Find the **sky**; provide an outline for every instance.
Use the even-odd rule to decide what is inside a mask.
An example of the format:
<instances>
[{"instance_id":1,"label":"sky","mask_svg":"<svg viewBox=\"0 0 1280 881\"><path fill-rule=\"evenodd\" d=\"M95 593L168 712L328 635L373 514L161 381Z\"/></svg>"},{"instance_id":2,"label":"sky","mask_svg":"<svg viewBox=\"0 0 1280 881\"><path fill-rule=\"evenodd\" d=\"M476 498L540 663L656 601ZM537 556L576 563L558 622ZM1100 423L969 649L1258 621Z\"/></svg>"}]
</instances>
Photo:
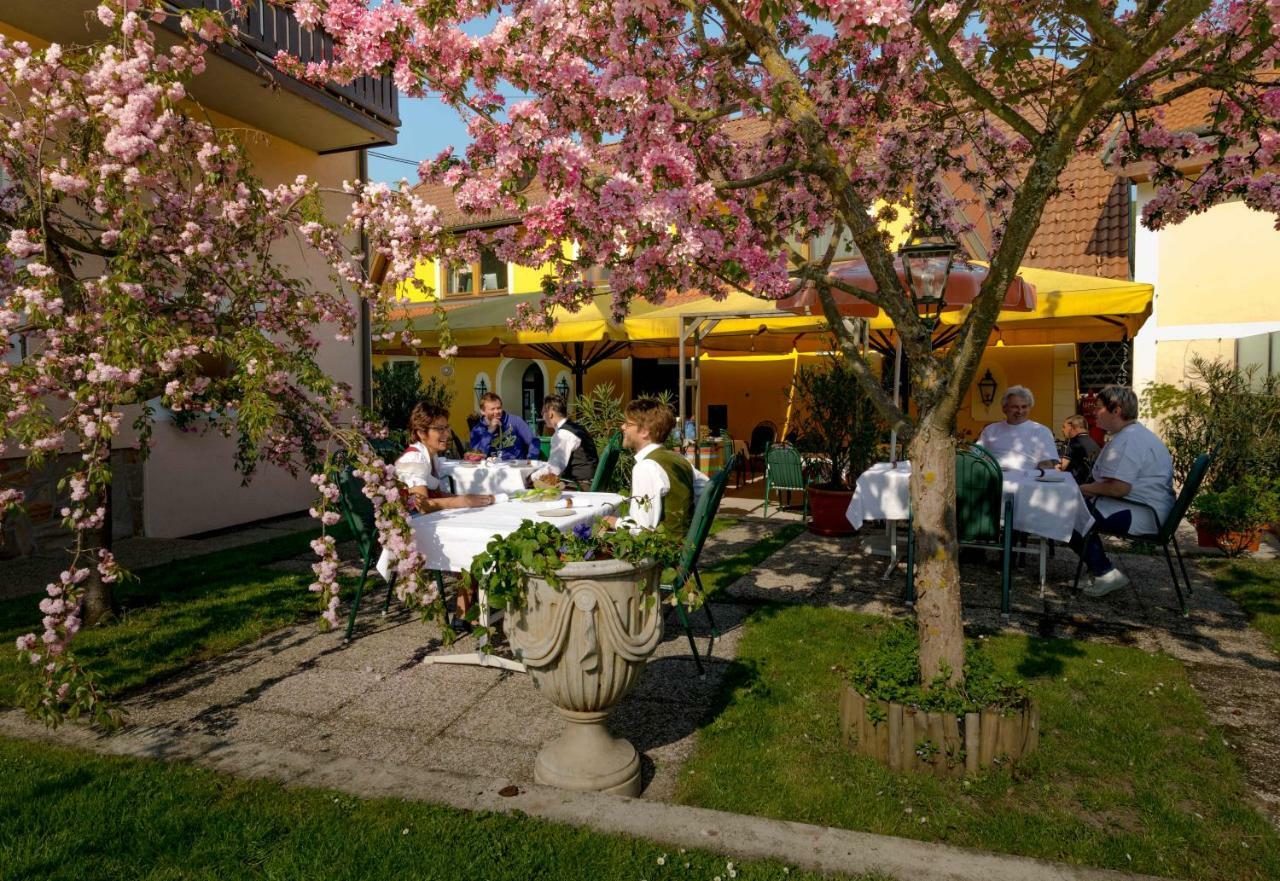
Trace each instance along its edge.
<instances>
[{"instance_id":1,"label":"sky","mask_svg":"<svg viewBox=\"0 0 1280 881\"><path fill-rule=\"evenodd\" d=\"M434 97L420 98L408 98L402 95L399 104L401 124L398 134L398 143L394 146L376 148L373 153L390 155L416 162L435 157L440 151L452 145L459 153L469 141L465 126L456 112ZM394 184L406 177L412 186L418 179L415 167L369 155L369 175L372 180Z\"/></svg>"}]
</instances>

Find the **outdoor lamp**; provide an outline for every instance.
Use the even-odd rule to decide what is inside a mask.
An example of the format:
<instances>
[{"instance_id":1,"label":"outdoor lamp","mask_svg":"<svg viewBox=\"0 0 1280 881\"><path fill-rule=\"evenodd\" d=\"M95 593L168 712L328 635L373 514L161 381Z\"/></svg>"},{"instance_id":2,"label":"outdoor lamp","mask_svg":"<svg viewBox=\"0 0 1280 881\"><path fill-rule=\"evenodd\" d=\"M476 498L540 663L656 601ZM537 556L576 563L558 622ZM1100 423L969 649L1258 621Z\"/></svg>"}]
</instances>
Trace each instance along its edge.
<instances>
[{"instance_id":1,"label":"outdoor lamp","mask_svg":"<svg viewBox=\"0 0 1280 881\"><path fill-rule=\"evenodd\" d=\"M997 382L988 368L977 384L981 402L986 407L991 406L994 401L997 388Z\"/></svg>"},{"instance_id":2,"label":"outdoor lamp","mask_svg":"<svg viewBox=\"0 0 1280 881\"><path fill-rule=\"evenodd\" d=\"M488 387L484 378L480 377L477 381L474 390L478 399L483 397L488 391Z\"/></svg>"},{"instance_id":3,"label":"outdoor lamp","mask_svg":"<svg viewBox=\"0 0 1280 881\"><path fill-rule=\"evenodd\" d=\"M562 375L558 379L555 385L556 393L567 402L570 389L566 378Z\"/></svg>"},{"instance_id":4,"label":"outdoor lamp","mask_svg":"<svg viewBox=\"0 0 1280 881\"><path fill-rule=\"evenodd\" d=\"M947 282L959 245L939 226L913 232L909 240L900 247L899 251L909 292L926 325L930 328L936 327L943 307Z\"/></svg>"}]
</instances>

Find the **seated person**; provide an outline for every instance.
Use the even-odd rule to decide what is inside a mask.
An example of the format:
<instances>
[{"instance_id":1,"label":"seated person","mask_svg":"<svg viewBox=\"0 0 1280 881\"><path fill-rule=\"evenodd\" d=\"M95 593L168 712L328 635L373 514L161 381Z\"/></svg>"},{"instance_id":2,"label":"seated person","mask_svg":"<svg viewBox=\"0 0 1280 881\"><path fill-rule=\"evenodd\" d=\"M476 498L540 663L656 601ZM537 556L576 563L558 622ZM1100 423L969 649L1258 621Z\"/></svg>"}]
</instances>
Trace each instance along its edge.
<instances>
[{"instance_id":1,"label":"seated person","mask_svg":"<svg viewBox=\"0 0 1280 881\"><path fill-rule=\"evenodd\" d=\"M589 488L594 477L598 463L598 454L594 440L583 426L567 418L567 402L560 395L549 395L544 400L542 410L543 419L549 430L553 432L547 464L530 475L531 481L550 474Z\"/></svg>"},{"instance_id":2,"label":"seated person","mask_svg":"<svg viewBox=\"0 0 1280 881\"><path fill-rule=\"evenodd\" d=\"M669 407L654 399L633 400L626 408L622 429L624 447L635 453L636 462L632 472L630 514L622 521L610 520L626 528L661 529L675 536L683 538L691 522L696 500L708 482L708 478L694 469L684 456L661 446L659 442L670 434L674 423L674 417Z\"/></svg>"},{"instance_id":3,"label":"seated person","mask_svg":"<svg viewBox=\"0 0 1280 881\"><path fill-rule=\"evenodd\" d=\"M1063 421L1062 432L1067 441L1065 451L1056 467L1061 471L1069 471L1077 483L1081 485L1091 482L1093 465L1101 449L1097 442L1090 436L1086 419L1079 415L1073 415Z\"/></svg>"},{"instance_id":4,"label":"seated person","mask_svg":"<svg viewBox=\"0 0 1280 881\"><path fill-rule=\"evenodd\" d=\"M471 429L470 447L489 455L499 455L503 460L526 459L536 459L540 457L540 443L528 424L518 416L505 412L501 396L489 391L480 398L482 419Z\"/></svg>"},{"instance_id":5,"label":"seated person","mask_svg":"<svg viewBox=\"0 0 1280 881\"><path fill-rule=\"evenodd\" d=\"M1174 506L1173 469L1170 453L1158 436L1137 421L1138 399L1131 387L1107 386L1097 396L1096 423L1111 436L1093 465L1093 480L1079 486L1097 522L1097 531L1118 535L1136 535L1153 534ZM1077 531L1071 539L1071 547L1083 558L1092 578L1084 593L1091 597L1100 597L1129 584L1129 579L1109 561L1096 530L1087 541ZM1126 504L1128 500L1151 506L1155 513L1142 506Z\"/></svg>"},{"instance_id":6,"label":"seated person","mask_svg":"<svg viewBox=\"0 0 1280 881\"><path fill-rule=\"evenodd\" d=\"M454 495L444 490L436 459L447 449L450 436L449 411L435 405L419 402L412 410L409 425L410 433L414 441L395 463L397 478L406 486L411 506L424 513L456 508L481 507L494 504L495 496L487 494ZM459 590L457 597L457 610L460 619L465 614L471 602L469 593ZM457 619L455 629L465 630L468 626Z\"/></svg>"},{"instance_id":7,"label":"seated person","mask_svg":"<svg viewBox=\"0 0 1280 881\"><path fill-rule=\"evenodd\" d=\"M1008 388L1003 395L1001 408L1006 417L1005 421L986 425L977 442L998 461L1002 467L1012 469L1055 468L1059 459L1055 440L1048 428L1028 418L1034 403L1034 397L1029 389L1016 385Z\"/></svg>"}]
</instances>

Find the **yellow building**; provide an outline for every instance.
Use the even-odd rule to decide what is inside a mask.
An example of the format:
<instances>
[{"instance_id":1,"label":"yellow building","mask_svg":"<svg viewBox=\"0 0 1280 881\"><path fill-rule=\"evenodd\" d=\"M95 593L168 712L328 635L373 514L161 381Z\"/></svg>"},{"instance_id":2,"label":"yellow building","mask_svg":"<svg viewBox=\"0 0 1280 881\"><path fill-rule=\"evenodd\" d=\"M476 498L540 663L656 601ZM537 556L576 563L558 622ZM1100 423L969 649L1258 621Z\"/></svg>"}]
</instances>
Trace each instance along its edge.
<instances>
[{"instance_id":1,"label":"yellow building","mask_svg":"<svg viewBox=\"0 0 1280 881\"><path fill-rule=\"evenodd\" d=\"M557 390L579 391L573 366L609 345L617 349L582 373L582 392L608 381L622 399L678 387L676 314L690 315L727 308L703 298L676 294L664 308L641 307L639 315L616 327L596 308L564 319L560 333L549 335L509 332L504 325L518 301L537 298L544 270L504 263L486 255L477 265L450 267L427 262L417 269L418 285L402 285L400 293L415 303L406 312L423 333L423 347L379 346L374 359L416 361L424 377L441 376L454 392L453 428L466 438L467 420L483 391L497 391L510 409L534 424L542 397ZM974 438L987 423L1001 419L999 396L1008 385L1027 385L1038 399L1034 417L1057 429L1063 418L1077 412L1081 390L1111 382L1129 382L1130 338L1146 315L1151 291L1129 285L1130 191L1090 155L1073 161L1064 174L1063 194L1050 204L1025 266L1047 270L1035 281L1042 289L1037 315L1009 317L1011 323L999 326L977 375L995 382L993 401L985 402L977 387L971 389L958 418L958 431ZM825 346L822 321L787 324L795 333L752 334L752 321L724 322L716 330L724 339L707 341L698 366L698 422L746 440L760 422L772 422L782 434L804 428L790 423L790 388L795 371ZM416 194L440 208L445 226L459 230L495 228L520 222L517 216L472 218L458 210L448 187L421 186ZM434 298L441 297L460 346L460 356L449 366L432 349ZM965 248L975 259L985 257L988 237L979 221ZM893 348L883 326L872 337L873 348L887 356ZM745 296L736 307L752 313L771 306ZM1068 309L1060 294L1068 289L1073 299Z\"/></svg>"},{"instance_id":2,"label":"yellow building","mask_svg":"<svg viewBox=\"0 0 1280 881\"><path fill-rule=\"evenodd\" d=\"M327 35L302 31L289 11L264 4L250 4L240 23L247 48L222 47L209 54L206 70L192 85L191 92L216 125L239 130L258 176L269 186L292 181L301 173L330 189L339 191L342 181L365 177L365 148L394 143L399 123L397 97L390 78L358 80L346 86L318 88L279 73L269 62L281 49L313 59L326 52ZM267 466L245 487L234 469L235 443L219 434L183 433L162 415L154 433L152 450L144 462L136 454L136 438L120 436L113 458L118 480L115 492L115 535L182 536L307 509L315 497L309 482ZM39 46L57 42L68 45L100 37L103 32L92 12L94 0L6 0L0 7L0 34ZM0 482L28 482L31 517L17 543L26 550L58 532L56 490L22 471L19 451L11 449L0 460ZM346 382L363 398L368 392L369 352L357 344L340 344L322 330L319 362L329 375ZM324 288L331 284L324 260L283 245L276 257L294 274ZM176 0L174 6L232 9L228 0ZM348 207L335 197L329 204L331 218L341 221ZM360 242L353 236L347 245L357 251Z\"/></svg>"}]
</instances>

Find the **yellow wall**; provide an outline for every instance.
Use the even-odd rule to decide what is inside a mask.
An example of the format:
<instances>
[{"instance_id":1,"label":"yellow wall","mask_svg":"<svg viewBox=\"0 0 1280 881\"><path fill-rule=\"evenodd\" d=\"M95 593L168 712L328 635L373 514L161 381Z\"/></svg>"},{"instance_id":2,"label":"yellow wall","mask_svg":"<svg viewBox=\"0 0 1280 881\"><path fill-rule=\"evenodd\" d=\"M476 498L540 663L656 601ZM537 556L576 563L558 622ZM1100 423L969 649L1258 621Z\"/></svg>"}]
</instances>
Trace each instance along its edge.
<instances>
[{"instance_id":1,"label":"yellow wall","mask_svg":"<svg viewBox=\"0 0 1280 881\"><path fill-rule=\"evenodd\" d=\"M1010 385L1021 385L1029 388L1037 401L1030 418L1047 426L1058 436L1062 418L1075 412L1075 391L1074 366L1061 350L1075 347L1041 346L988 347L976 374L975 385L969 389L957 418L957 431L975 441L986 425L1004 419L1000 407L1001 397ZM976 383L989 368L997 383L993 403L988 407L983 406Z\"/></svg>"},{"instance_id":2,"label":"yellow wall","mask_svg":"<svg viewBox=\"0 0 1280 881\"><path fill-rule=\"evenodd\" d=\"M1236 354L1236 341L1233 337L1224 339L1174 340L1161 341L1156 350L1156 381L1177 384L1183 382L1188 375L1192 357L1198 355L1207 359L1220 359L1234 363Z\"/></svg>"},{"instance_id":3,"label":"yellow wall","mask_svg":"<svg viewBox=\"0 0 1280 881\"><path fill-rule=\"evenodd\" d=\"M1249 209L1241 200L1215 205L1211 210L1160 231L1156 319L1159 326L1211 323L1253 322L1275 318L1280 314L1275 306L1276 280L1280 275L1280 238L1271 215Z\"/></svg>"}]
</instances>

